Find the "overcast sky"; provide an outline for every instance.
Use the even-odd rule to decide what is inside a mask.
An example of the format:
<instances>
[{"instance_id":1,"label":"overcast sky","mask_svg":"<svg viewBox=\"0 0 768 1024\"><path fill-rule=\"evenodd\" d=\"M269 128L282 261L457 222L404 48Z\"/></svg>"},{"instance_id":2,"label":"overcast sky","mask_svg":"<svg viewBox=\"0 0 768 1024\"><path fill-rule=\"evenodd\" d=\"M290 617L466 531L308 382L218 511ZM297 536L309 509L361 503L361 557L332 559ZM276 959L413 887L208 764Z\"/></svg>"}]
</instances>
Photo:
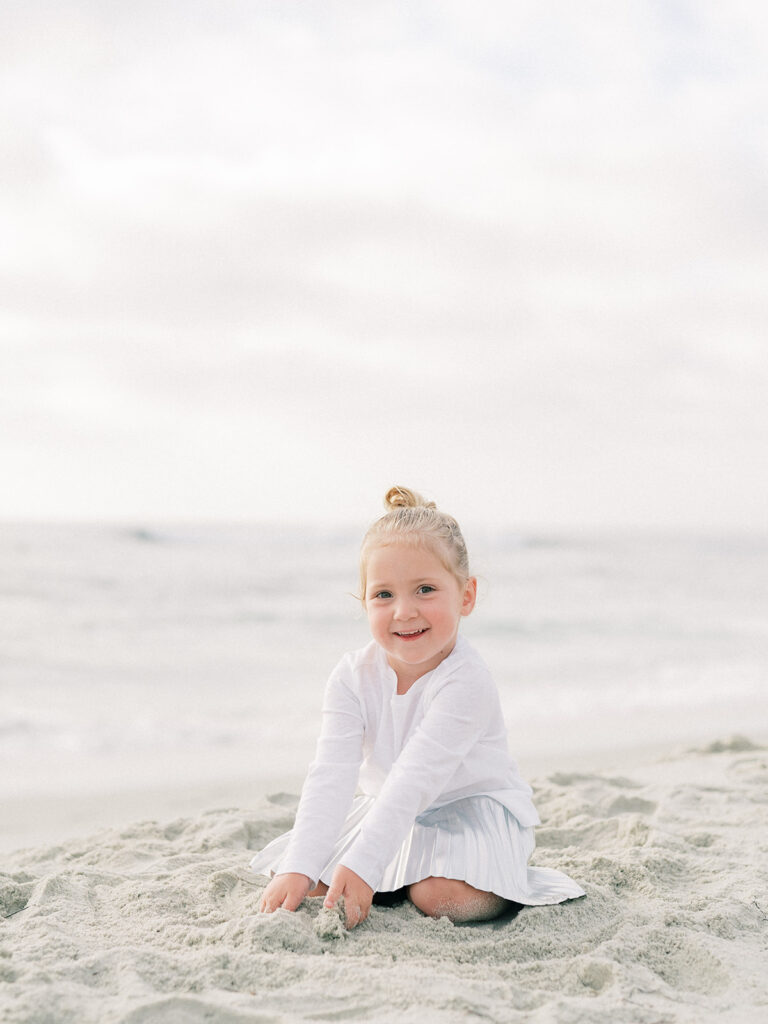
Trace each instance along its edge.
<instances>
[{"instance_id":1,"label":"overcast sky","mask_svg":"<svg viewBox=\"0 0 768 1024\"><path fill-rule=\"evenodd\" d=\"M365 525L394 481L422 489L460 517L491 525L765 528L768 507L768 6L758 0L667 2L384 2L4 0L0 16L0 517L153 520L173 518L282 519Z\"/></svg>"}]
</instances>

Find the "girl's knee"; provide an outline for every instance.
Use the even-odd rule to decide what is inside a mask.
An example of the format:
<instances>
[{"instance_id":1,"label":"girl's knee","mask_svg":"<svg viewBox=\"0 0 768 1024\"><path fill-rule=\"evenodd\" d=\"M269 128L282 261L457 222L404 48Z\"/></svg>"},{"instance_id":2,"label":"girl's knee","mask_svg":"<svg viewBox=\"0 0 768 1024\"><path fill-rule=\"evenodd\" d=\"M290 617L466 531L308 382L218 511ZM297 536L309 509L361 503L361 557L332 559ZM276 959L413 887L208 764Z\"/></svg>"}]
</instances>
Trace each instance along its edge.
<instances>
[{"instance_id":1,"label":"girl's knee","mask_svg":"<svg viewBox=\"0 0 768 1024\"><path fill-rule=\"evenodd\" d=\"M507 905L507 901L493 893L476 889L464 881L432 876L411 885L408 892L409 899L421 911L431 917L447 917L455 923L489 920L501 914Z\"/></svg>"}]
</instances>

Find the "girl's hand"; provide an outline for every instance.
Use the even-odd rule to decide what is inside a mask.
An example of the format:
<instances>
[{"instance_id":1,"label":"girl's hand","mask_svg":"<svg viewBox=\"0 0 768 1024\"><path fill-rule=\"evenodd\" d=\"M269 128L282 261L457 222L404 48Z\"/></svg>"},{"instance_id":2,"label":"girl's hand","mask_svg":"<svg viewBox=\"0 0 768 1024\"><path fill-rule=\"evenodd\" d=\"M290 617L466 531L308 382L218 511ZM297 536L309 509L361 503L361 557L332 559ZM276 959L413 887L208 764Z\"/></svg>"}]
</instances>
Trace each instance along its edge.
<instances>
[{"instance_id":1,"label":"girl's hand","mask_svg":"<svg viewBox=\"0 0 768 1024\"><path fill-rule=\"evenodd\" d=\"M325 908L333 908L341 895L345 897L346 919L346 927L350 929L367 919L375 891L354 872L340 864L334 872L330 886L324 902Z\"/></svg>"},{"instance_id":2,"label":"girl's hand","mask_svg":"<svg viewBox=\"0 0 768 1024\"><path fill-rule=\"evenodd\" d=\"M259 905L260 912L271 913L281 907L290 911L295 911L306 896L311 887L311 881L308 876L297 873L276 874L268 884L262 895Z\"/></svg>"}]
</instances>

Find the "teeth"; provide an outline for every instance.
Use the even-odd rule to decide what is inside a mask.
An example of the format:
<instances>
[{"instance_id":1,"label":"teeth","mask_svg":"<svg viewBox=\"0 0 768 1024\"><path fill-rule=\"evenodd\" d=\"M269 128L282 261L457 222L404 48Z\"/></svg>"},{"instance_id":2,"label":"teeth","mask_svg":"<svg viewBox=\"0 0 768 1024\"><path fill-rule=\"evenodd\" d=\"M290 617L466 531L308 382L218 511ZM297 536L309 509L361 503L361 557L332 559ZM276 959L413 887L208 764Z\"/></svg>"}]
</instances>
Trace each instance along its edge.
<instances>
[{"instance_id":1,"label":"teeth","mask_svg":"<svg viewBox=\"0 0 768 1024\"><path fill-rule=\"evenodd\" d=\"M423 632L424 630L421 629L408 632L398 632L397 635L402 636L410 636L417 635Z\"/></svg>"}]
</instances>

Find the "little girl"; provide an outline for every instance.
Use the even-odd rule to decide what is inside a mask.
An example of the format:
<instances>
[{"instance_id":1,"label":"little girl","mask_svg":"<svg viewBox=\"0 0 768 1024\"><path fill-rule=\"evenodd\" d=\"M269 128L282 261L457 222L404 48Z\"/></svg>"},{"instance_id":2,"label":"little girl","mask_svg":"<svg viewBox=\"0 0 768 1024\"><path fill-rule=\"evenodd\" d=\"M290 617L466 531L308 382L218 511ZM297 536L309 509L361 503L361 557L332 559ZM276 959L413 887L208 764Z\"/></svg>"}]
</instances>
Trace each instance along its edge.
<instances>
[{"instance_id":1,"label":"little girl","mask_svg":"<svg viewBox=\"0 0 768 1024\"><path fill-rule=\"evenodd\" d=\"M366 920L375 894L401 892L425 914L461 922L487 920L499 915L512 902L531 905L553 904L585 894L579 886L560 871L526 866L534 847L533 826L539 823L530 790L510 756L497 688L484 662L459 632L460 620L475 608L477 581L470 573L465 542L457 522L407 488L393 487L384 498L388 512L372 525L363 541L360 560L361 593L373 639L366 647L344 656L331 675L325 692L322 729L297 812L294 828L270 843L250 861L252 870L272 877L261 898L260 910L296 909L306 896L325 896L324 906L332 908L343 894L348 928Z\"/></svg>"}]
</instances>

